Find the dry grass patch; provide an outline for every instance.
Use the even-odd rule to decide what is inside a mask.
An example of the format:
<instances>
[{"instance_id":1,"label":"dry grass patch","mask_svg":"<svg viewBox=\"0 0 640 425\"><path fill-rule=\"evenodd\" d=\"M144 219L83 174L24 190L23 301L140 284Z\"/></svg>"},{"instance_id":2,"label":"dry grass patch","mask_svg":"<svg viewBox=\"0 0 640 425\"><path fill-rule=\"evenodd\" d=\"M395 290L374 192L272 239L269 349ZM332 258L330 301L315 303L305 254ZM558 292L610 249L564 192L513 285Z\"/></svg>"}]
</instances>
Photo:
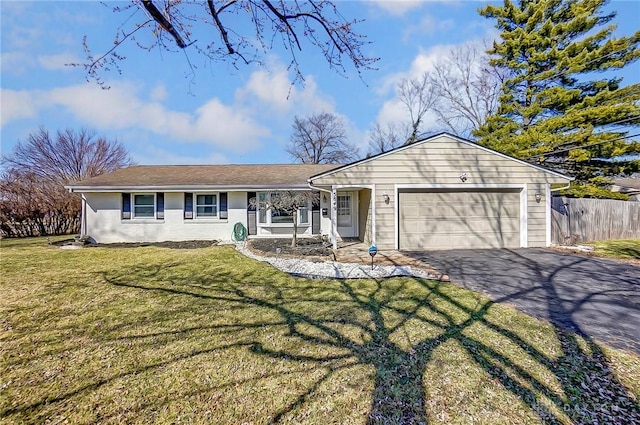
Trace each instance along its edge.
<instances>
[{"instance_id":1,"label":"dry grass patch","mask_svg":"<svg viewBox=\"0 0 640 425\"><path fill-rule=\"evenodd\" d=\"M640 263L640 239L627 239L623 240L615 240L591 242L587 245L594 246L594 254L600 256L634 261Z\"/></svg>"},{"instance_id":2,"label":"dry grass patch","mask_svg":"<svg viewBox=\"0 0 640 425\"><path fill-rule=\"evenodd\" d=\"M230 247L175 250L154 247L63 250L47 245L43 239L2 242L0 355L0 420L7 423L173 423L260 424L277 423L334 424L481 423L629 423L640 420L640 360L637 355L603 347L473 293L446 283L406 278L383 280L313 280L294 278L242 256Z\"/></svg>"}]
</instances>

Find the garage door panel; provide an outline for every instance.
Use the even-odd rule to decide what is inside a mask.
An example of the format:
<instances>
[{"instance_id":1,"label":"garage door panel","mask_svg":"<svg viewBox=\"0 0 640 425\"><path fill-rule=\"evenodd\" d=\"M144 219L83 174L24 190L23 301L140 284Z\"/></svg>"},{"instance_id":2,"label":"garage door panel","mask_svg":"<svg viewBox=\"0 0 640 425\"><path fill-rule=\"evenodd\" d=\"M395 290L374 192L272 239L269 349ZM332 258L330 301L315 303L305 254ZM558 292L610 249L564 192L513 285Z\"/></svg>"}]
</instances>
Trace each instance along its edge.
<instances>
[{"instance_id":1,"label":"garage door panel","mask_svg":"<svg viewBox=\"0 0 640 425\"><path fill-rule=\"evenodd\" d=\"M471 191L399 192L399 215L400 249L451 249L455 248L520 247L520 191L508 191L504 190L484 191Z\"/></svg>"}]
</instances>

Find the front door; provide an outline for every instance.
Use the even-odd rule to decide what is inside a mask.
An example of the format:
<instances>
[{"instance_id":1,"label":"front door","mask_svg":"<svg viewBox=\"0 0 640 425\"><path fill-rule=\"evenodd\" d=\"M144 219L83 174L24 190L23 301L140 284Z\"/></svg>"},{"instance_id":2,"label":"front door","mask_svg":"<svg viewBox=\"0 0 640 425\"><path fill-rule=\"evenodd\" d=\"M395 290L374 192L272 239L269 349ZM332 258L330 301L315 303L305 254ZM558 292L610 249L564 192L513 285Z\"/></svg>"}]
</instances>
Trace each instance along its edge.
<instances>
[{"instance_id":1,"label":"front door","mask_svg":"<svg viewBox=\"0 0 640 425\"><path fill-rule=\"evenodd\" d=\"M337 207L336 211L337 215L337 229L338 233L341 238L349 238L358 236L357 221L357 212L356 208L357 204L357 192L337 192Z\"/></svg>"}]
</instances>

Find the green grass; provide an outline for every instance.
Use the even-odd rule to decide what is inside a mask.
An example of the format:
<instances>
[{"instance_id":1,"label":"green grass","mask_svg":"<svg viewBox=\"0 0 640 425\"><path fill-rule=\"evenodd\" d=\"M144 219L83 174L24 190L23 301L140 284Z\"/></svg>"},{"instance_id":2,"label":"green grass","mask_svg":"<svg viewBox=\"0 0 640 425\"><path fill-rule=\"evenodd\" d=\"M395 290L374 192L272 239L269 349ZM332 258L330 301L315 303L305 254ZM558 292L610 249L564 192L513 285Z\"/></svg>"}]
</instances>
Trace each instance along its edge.
<instances>
[{"instance_id":1,"label":"green grass","mask_svg":"<svg viewBox=\"0 0 640 425\"><path fill-rule=\"evenodd\" d=\"M615 258L633 260L640 260L640 239L627 239L623 240L617 240L599 241L591 242L586 245L594 246L594 254L601 256Z\"/></svg>"},{"instance_id":2,"label":"green grass","mask_svg":"<svg viewBox=\"0 0 640 425\"><path fill-rule=\"evenodd\" d=\"M0 355L0 423L64 423L341 424L474 423L497 424L576 423L629 423L640 418L640 359L637 355L607 348L447 283L407 278L383 280L310 280L291 277L257 261L247 259L228 246L184 251L150 247L64 250L47 245L43 239L1 241Z\"/></svg>"}]
</instances>

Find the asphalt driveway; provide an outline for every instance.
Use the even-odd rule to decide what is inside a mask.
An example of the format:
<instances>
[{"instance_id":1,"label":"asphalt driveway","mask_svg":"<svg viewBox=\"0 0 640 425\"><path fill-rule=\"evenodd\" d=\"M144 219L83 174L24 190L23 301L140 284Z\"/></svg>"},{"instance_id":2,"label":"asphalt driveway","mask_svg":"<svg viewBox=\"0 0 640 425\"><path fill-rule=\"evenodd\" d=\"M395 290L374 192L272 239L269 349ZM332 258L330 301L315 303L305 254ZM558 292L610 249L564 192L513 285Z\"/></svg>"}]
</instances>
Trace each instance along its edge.
<instances>
[{"instance_id":1,"label":"asphalt driveway","mask_svg":"<svg viewBox=\"0 0 640 425\"><path fill-rule=\"evenodd\" d=\"M640 353L640 266L603 259L562 253L547 249L529 249L508 250L460 250L407 253L411 256L420 258L442 273L449 275L451 281L470 289L484 293L496 301L512 304L520 310L591 338L604 341L615 347L631 350Z\"/></svg>"}]
</instances>

